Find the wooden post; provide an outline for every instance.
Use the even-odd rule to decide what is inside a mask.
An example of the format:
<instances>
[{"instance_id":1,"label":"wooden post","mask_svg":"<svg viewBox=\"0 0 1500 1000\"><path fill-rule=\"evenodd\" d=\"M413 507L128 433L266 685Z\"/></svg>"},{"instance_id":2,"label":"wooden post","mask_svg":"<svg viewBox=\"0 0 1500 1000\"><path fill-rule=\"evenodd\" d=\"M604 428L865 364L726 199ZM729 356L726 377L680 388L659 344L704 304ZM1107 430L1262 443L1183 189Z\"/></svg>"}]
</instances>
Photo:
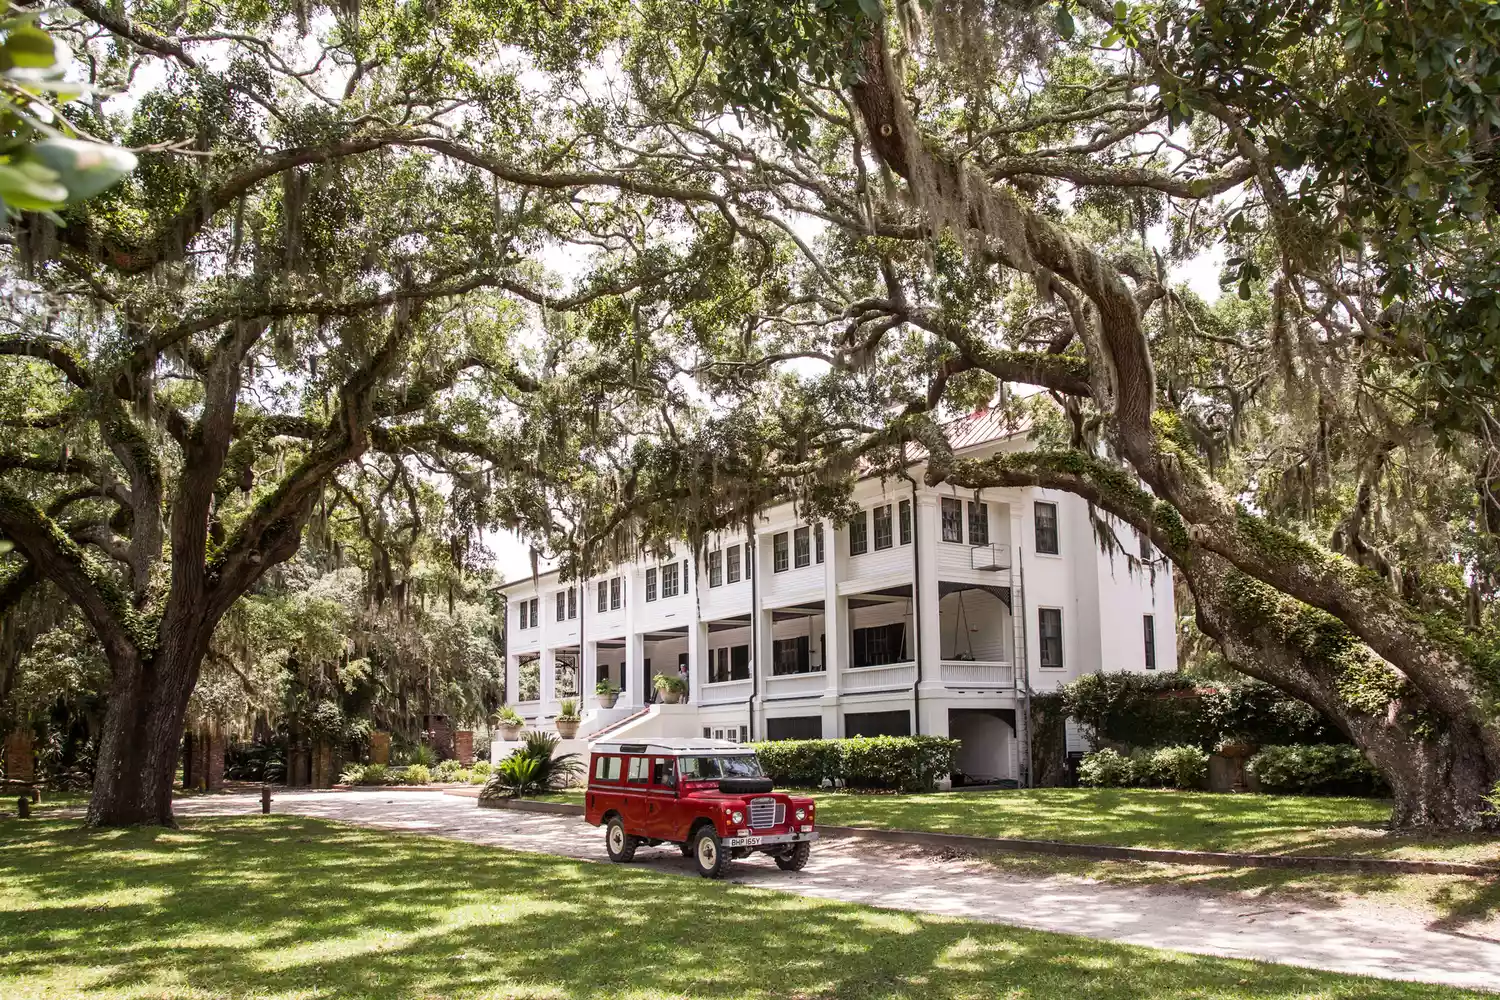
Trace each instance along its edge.
<instances>
[{"instance_id":1,"label":"wooden post","mask_svg":"<svg viewBox=\"0 0 1500 1000\"><path fill-rule=\"evenodd\" d=\"M26 819L30 817L30 808L31 804L29 796L23 794L17 798L18 819Z\"/></svg>"},{"instance_id":2,"label":"wooden post","mask_svg":"<svg viewBox=\"0 0 1500 1000\"><path fill-rule=\"evenodd\" d=\"M263 815L269 815L272 799L271 792L271 788L269 784L263 784L261 792L261 806Z\"/></svg>"}]
</instances>

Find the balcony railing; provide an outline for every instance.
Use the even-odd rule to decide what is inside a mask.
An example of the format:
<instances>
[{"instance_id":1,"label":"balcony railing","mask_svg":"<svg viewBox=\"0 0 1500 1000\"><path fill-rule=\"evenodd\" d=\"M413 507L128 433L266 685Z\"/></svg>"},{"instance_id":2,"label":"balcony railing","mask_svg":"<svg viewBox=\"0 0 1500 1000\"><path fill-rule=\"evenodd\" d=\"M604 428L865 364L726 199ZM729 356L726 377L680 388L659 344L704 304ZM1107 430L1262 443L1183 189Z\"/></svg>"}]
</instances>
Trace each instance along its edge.
<instances>
[{"instance_id":1,"label":"balcony railing","mask_svg":"<svg viewBox=\"0 0 1500 1000\"><path fill-rule=\"evenodd\" d=\"M945 686L963 688L1000 688L1009 689L1014 686L1014 670L1011 663L1000 661L944 660L940 662L940 679Z\"/></svg>"},{"instance_id":2,"label":"balcony railing","mask_svg":"<svg viewBox=\"0 0 1500 1000\"><path fill-rule=\"evenodd\" d=\"M894 689L912 686L916 681L916 663L909 661L901 663L847 668L842 673L842 686L844 691L854 693L862 691Z\"/></svg>"},{"instance_id":3,"label":"balcony railing","mask_svg":"<svg viewBox=\"0 0 1500 1000\"><path fill-rule=\"evenodd\" d=\"M751 682L748 678L738 680L701 684L693 693L693 700L700 706L743 703L750 697Z\"/></svg>"},{"instance_id":4,"label":"balcony railing","mask_svg":"<svg viewBox=\"0 0 1500 1000\"><path fill-rule=\"evenodd\" d=\"M771 676L766 678L766 692L768 696L777 697L817 693L826 689L828 683L825 671L817 671L808 673Z\"/></svg>"},{"instance_id":5,"label":"balcony railing","mask_svg":"<svg viewBox=\"0 0 1500 1000\"><path fill-rule=\"evenodd\" d=\"M971 568L978 571L997 571L1008 569L1011 564L1011 553L1009 544L995 543L995 544L971 546Z\"/></svg>"}]
</instances>

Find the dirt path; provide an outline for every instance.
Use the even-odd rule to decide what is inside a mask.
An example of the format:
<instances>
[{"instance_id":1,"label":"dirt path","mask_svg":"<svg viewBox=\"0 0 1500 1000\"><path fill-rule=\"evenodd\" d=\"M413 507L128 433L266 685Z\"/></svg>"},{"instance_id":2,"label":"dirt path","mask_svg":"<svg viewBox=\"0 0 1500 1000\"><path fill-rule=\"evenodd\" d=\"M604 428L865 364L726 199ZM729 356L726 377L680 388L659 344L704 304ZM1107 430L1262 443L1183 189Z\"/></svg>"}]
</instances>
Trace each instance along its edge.
<instances>
[{"instance_id":1,"label":"dirt path","mask_svg":"<svg viewBox=\"0 0 1500 1000\"><path fill-rule=\"evenodd\" d=\"M1108 885L1071 877L1023 877L974 861L942 859L922 850L901 851L859 840L827 840L815 846L811 864L800 874L783 873L763 855L733 865L729 879L735 883L880 907L933 913L1181 951L1309 966L1334 971L1500 990L1500 942L1429 929L1416 920L1340 907L1303 910L1291 903L1255 902L1163 889ZM283 792L276 797L272 812L308 816L598 862L605 859L601 832L577 818L478 808L474 799L420 792ZM226 795L180 800L173 805L179 816L259 813L258 797ZM696 877L691 864L673 847L642 849L634 863L667 873Z\"/></svg>"}]
</instances>

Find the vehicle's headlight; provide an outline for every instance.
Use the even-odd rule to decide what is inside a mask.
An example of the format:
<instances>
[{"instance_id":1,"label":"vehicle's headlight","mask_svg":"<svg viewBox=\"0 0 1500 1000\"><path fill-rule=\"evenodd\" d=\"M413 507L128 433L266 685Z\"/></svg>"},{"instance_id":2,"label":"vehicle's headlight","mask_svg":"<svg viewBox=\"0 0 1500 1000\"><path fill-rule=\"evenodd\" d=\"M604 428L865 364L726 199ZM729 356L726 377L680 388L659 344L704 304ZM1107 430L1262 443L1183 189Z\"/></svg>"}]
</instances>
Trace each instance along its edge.
<instances>
[{"instance_id":1,"label":"vehicle's headlight","mask_svg":"<svg viewBox=\"0 0 1500 1000\"><path fill-rule=\"evenodd\" d=\"M795 818L799 821L806 820L806 809L802 808L798 808L795 812Z\"/></svg>"},{"instance_id":2,"label":"vehicle's headlight","mask_svg":"<svg viewBox=\"0 0 1500 1000\"><path fill-rule=\"evenodd\" d=\"M737 810L732 812L731 819L734 824L738 824L743 822L744 816L740 811Z\"/></svg>"}]
</instances>

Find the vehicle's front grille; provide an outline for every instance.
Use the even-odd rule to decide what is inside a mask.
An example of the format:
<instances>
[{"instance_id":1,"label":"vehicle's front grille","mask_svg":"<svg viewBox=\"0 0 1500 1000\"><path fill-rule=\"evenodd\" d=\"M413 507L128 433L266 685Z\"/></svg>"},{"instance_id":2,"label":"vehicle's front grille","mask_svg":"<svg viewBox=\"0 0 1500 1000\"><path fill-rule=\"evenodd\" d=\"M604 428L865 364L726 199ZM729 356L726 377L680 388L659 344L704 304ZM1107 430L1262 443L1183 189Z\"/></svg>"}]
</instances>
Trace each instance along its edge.
<instances>
[{"instance_id":1,"label":"vehicle's front grille","mask_svg":"<svg viewBox=\"0 0 1500 1000\"><path fill-rule=\"evenodd\" d=\"M749 811L750 827L757 829L769 828L777 825L778 814L777 801L772 798L756 798L749 801Z\"/></svg>"}]
</instances>

